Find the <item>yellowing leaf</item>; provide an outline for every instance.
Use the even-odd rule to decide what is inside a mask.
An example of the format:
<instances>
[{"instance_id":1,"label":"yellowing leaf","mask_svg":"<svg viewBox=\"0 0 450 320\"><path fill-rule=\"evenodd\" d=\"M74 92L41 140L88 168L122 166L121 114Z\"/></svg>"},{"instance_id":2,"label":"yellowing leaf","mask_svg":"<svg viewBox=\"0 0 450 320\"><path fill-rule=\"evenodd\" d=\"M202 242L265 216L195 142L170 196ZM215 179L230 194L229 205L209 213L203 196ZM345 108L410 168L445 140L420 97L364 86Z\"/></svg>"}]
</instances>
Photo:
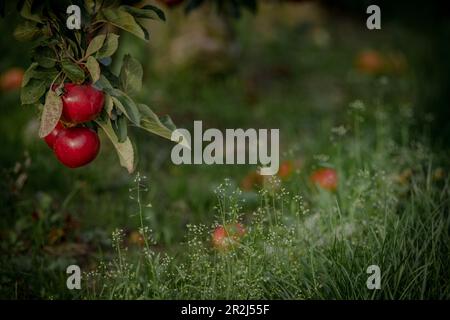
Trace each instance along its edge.
<instances>
[{"instance_id":1,"label":"yellowing leaf","mask_svg":"<svg viewBox=\"0 0 450 320\"><path fill-rule=\"evenodd\" d=\"M110 95L109 94L105 94L105 101L104 106L109 118L111 118L114 105L113 101Z\"/></svg>"},{"instance_id":2,"label":"yellowing leaf","mask_svg":"<svg viewBox=\"0 0 450 320\"><path fill-rule=\"evenodd\" d=\"M48 91L42 115L41 120L39 131L39 137L43 138L49 134L56 126L61 116L63 105L62 100L54 91L50 90Z\"/></svg>"},{"instance_id":3,"label":"yellowing leaf","mask_svg":"<svg viewBox=\"0 0 450 320\"><path fill-rule=\"evenodd\" d=\"M93 84L99 80L100 76L100 67L98 62L93 56L89 56L86 63L86 66L91 76Z\"/></svg>"},{"instance_id":4,"label":"yellowing leaf","mask_svg":"<svg viewBox=\"0 0 450 320\"><path fill-rule=\"evenodd\" d=\"M105 41L106 37L106 35L105 34L101 34L92 39L88 46L85 56L88 57L92 55L94 53L101 49Z\"/></svg>"},{"instance_id":5,"label":"yellowing leaf","mask_svg":"<svg viewBox=\"0 0 450 320\"><path fill-rule=\"evenodd\" d=\"M117 152L121 166L125 167L130 174L134 171L134 152L132 144L128 136L123 143L119 142L109 119L105 121L97 121L97 123L104 131L107 136L113 144Z\"/></svg>"},{"instance_id":6,"label":"yellowing leaf","mask_svg":"<svg viewBox=\"0 0 450 320\"><path fill-rule=\"evenodd\" d=\"M97 53L97 58L99 59L109 57L113 55L116 51L118 47L118 43L119 35L117 35L113 33L109 33L106 38L101 48Z\"/></svg>"},{"instance_id":7,"label":"yellowing leaf","mask_svg":"<svg viewBox=\"0 0 450 320\"><path fill-rule=\"evenodd\" d=\"M147 131L155 134L167 139L171 140L172 134L176 128L169 116L159 118L147 105L143 104L138 104L139 111L141 115L141 121L139 127ZM183 137L181 144L189 149L191 149L187 139Z\"/></svg>"},{"instance_id":8,"label":"yellowing leaf","mask_svg":"<svg viewBox=\"0 0 450 320\"><path fill-rule=\"evenodd\" d=\"M109 22L117 27L129 32L142 39L145 40L145 33L139 25L131 14L123 10L116 8L108 8L101 11L107 20Z\"/></svg>"}]
</instances>

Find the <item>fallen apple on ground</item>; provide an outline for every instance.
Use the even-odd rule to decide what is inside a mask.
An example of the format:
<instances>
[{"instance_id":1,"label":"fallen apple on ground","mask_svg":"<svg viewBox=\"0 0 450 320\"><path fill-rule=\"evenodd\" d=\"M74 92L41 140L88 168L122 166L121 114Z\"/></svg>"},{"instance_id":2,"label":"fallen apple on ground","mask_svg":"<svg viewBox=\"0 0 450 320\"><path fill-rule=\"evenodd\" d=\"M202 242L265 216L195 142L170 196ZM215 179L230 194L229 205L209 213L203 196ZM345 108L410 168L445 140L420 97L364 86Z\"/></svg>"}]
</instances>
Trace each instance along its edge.
<instances>
[{"instance_id":1,"label":"fallen apple on ground","mask_svg":"<svg viewBox=\"0 0 450 320\"><path fill-rule=\"evenodd\" d=\"M292 162L288 160L287 160L283 162L282 162L279 168L278 175L279 177L283 179L287 179L292 173L294 168Z\"/></svg>"},{"instance_id":2,"label":"fallen apple on ground","mask_svg":"<svg viewBox=\"0 0 450 320\"><path fill-rule=\"evenodd\" d=\"M229 224L224 226L220 225L214 231L212 237L212 242L214 247L219 250L225 250L229 249L238 243L241 238L245 235L246 231L242 224L238 223Z\"/></svg>"},{"instance_id":3,"label":"fallen apple on ground","mask_svg":"<svg viewBox=\"0 0 450 320\"><path fill-rule=\"evenodd\" d=\"M337 174L335 170L330 168L322 168L317 170L311 175L310 179L313 183L326 190L333 191L337 190L338 178Z\"/></svg>"},{"instance_id":4,"label":"fallen apple on ground","mask_svg":"<svg viewBox=\"0 0 450 320\"><path fill-rule=\"evenodd\" d=\"M258 189L262 187L264 182L264 177L261 175L256 171L252 171L245 176L240 183L240 186L243 191L251 191L255 189Z\"/></svg>"},{"instance_id":5,"label":"fallen apple on ground","mask_svg":"<svg viewBox=\"0 0 450 320\"><path fill-rule=\"evenodd\" d=\"M281 163L279 167L278 174L278 178L279 176L282 180L286 180L290 178L295 171L300 169L302 165L302 163L301 159L296 159L294 160L286 160Z\"/></svg>"},{"instance_id":6,"label":"fallen apple on ground","mask_svg":"<svg viewBox=\"0 0 450 320\"><path fill-rule=\"evenodd\" d=\"M384 72L386 68L386 62L384 56L377 51L373 50L363 50L357 57L355 61L356 68L362 73L374 75L379 74Z\"/></svg>"}]
</instances>

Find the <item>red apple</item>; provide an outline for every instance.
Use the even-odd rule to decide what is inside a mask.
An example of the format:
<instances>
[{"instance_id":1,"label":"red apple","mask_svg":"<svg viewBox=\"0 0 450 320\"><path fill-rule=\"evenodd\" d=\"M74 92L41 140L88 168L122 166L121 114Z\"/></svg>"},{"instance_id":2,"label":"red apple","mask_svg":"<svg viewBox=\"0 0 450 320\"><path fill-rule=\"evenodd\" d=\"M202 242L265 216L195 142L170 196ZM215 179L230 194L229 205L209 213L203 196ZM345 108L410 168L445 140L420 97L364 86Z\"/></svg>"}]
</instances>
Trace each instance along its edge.
<instances>
[{"instance_id":1,"label":"red apple","mask_svg":"<svg viewBox=\"0 0 450 320\"><path fill-rule=\"evenodd\" d=\"M218 226L214 231L212 237L212 242L215 248L220 250L224 250L228 249L233 246L244 236L246 232L242 224L238 223L229 224L224 226Z\"/></svg>"},{"instance_id":2,"label":"red apple","mask_svg":"<svg viewBox=\"0 0 450 320\"><path fill-rule=\"evenodd\" d=\"M128 237L128 242L131 244L139 246L144 246L145 244L145 240L141 232L135 230L131 232Z\"/></svg>"},{"instance_id":3,"label":"red apple","mask_svg":"<svg viewBox=\"0 0 450 320\"><path fill-rule=\"evenodd\" d=\"M240 183L240 186L243 191L251 191L256 188L257 189L262 187L264 182L264 177L261 175L256 171L252 171L244 177Z\"/></svg>"},{"instance_id":4,"label":"red apple","mask_svg":"<svg viewBox=\"0 0 450 320\"><path fill-rule=\"evenodd\" d=\"M64 88L65 93L62 97L63 105L62 119L69 123L78 124L94 120L101 113L104 103L104 96L103 92L96 89L90 85L78 85L71 83L65 83Z\"/></svg>"},{"instance_id":5,"label":"red apple","mask_svg":"<svg viewBox=\"0 0 450 320\"><path fill-rule=\"evenodd\" d=\"M19 68L12 68L4 72L0 77L0 89L7 92L8 91L12 91L21 88L22 78L23 80L24 73L23 69Z\"/></svg>"},{"instance_id":6,"label":"red apple","mask_svg":"<svg viewBox=\"0 0 450 320\"><path fill-rule=\"evenodd\" d=\"M54 144L59 134L66 129L62 124L61 122L58 122L56 126L52 131L51 133L47 135L44 139L48 146L53 149Z\"/></svg>"},{"instance_id":7,"label":"red apple","mask_svg":"<svg viewBox=\"0 0 450 320\"><path fill-rule=\"evenodd\" d=\"M282 180L286 180L290 178L294 172L302 167L302 160L300 159L297 159L293 160L286 160L281 163L279 167L278 175Z\"/></svg>"},{"instance_id":8,"label":"red apple","mask_svg":"<svg viewBox=\"0 0 450 320\"><path fill-rule=\"evenodd\" d=\"M326 190L333 191L337 190L338 179L337 174L335 170L330 168L323 168L316 170L310 177L311 181L320 187Z\"/></svg>"},{"instance_id":9,"label":"red apple","mask_svg":"<svg viewBox=\"0 0 450 320\"><path fill-rule=\"evenodd\" d=\"M290 177L294 170L294 166L292 162L293 161L287 160L285 161L283 161L279 167L278 175L282 180L286 179Z\"/></svg>"},{"instance_id":10,"label":"red apple","mask_svg":"<svg viewBox=\"0 0 450 320\"><path fill-rule=\"evenodd\" d=\"M61 163L70 168L75 168L83 166L89 163L95 159L100 149L100 141L96 132L91 129L83 127L75 127L73 128L69 128L61 132L54 143L53 149L56 156Z\"/></svg>"},{"instance_id":11,"label":"red apple","mask_svg":"<svg viewBox=\"0 0 450 320\"><path fill-rule=\"evenodd\" d=\"M360 72L374 75L379 74L384 72L386 67L386 62L384 56L377 51L373 50L365 50L360 53L357 57L355 63L356 67Z\"/></svg>"}]
</instances>

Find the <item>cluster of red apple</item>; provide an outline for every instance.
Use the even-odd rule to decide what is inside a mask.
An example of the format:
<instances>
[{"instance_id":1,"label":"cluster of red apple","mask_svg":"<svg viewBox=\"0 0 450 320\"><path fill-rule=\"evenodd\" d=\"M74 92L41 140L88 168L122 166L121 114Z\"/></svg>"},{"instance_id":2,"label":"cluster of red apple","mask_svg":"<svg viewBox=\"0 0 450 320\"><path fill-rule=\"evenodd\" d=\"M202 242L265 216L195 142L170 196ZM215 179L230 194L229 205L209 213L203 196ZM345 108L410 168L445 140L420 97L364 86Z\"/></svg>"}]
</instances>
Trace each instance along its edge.
<instances>
[{"instance_id":1,"label":"cluster of red apple","mask_svg":"<svg viewBox=\"0 0 450 320\"><path fill-rule=\"evenodd\" d=\"M102 110L104 103L104 94L90 85L80 85L69 83L64 84L64 94L62 95L63 107L61 118L51 133L44 138L47 144L54 152L58 160L67 167L74 168L83 166L94 160L98 154L100 147L100 141L97 133L93 130L82 125L82 124L96 119Z\"/></svg>"}]
</instances>

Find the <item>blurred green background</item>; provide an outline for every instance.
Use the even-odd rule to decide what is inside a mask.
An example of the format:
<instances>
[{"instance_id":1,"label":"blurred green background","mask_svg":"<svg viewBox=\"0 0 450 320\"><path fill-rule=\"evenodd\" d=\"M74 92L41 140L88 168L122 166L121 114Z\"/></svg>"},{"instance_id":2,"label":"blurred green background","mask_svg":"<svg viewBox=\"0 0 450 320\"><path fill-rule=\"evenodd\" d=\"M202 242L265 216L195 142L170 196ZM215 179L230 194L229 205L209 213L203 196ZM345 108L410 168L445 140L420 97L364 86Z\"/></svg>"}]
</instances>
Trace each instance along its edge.
<instances>
[{"instance_id":1,"label":"blurred green background","mask_svg":"<svg viewBox=\"0 0 450 320\"><path fill-rule=\"evenodd\" d=\"M281 159L301 162L299 172L285 184L287 189L304 193L308 199L313 199L314 191L308 184L308 175L315 168L333 163L334 145L330 137L333 128L339 128L349 117L348 106L356 100L362 101L368 110L361 128L362 143L368 159L377 154L370 151L377 135L377 121L389 123L390 130L385 140L387 146L390 140L406 144L419 140L436 155L433 165L446 173L448 168L449 118L449 45L450 27L448 12L435 3L420 1L378 1L382 11L382 30L369 31L365 25L365 9L371 1L260 1L257 13L244 12L241 18L231 21L231 31L225 28L216 13L205 7L186 16L180 7L169 9L159 3L167 15L167 22L149 22L150 42L144 43L130 35L122 35L122 45L113 60L120 61L123 54L130 53L144 65L144 86L139 98L159 114L169 114L178 127L191 129L195 120L202 120L204 127L225 128L279 128L281 135ZM0 94L1 175L0 184L0 221L1 257L0 296L8 298L47 298L72 296L65 289L65 267L72 262L94 269L99 260L111 255L111 232L122 227L128 246L139 246L137 207L130 195L134 177L121 168L113 148L106 139L102 139L101 153L93 163L81 169L70 170L59 164L45 143L37 137L38 111L20 106L19 90L3 90ZM248 166L174 166L169 159L172 143L130 127L139 157L137 171L147 178L148 192L144 194L146 224L153 230L156 251L176 254L181 251L188 224L211 224L216 220L214 188L228 177L237 188L254 167ZM27 69L29 62L29 44L18 43L11 34L19 19L17 14L7 14L0 21L2 33L0 75L13 68ZM365 164L340 158L340 168L349 176ZM250 212L259 205L254 190L245 190L245 211ZM408 165L399 165L390 171L407 169ZM447 206L441 212L448 216Z\"/></svg>"}]
</instances>

